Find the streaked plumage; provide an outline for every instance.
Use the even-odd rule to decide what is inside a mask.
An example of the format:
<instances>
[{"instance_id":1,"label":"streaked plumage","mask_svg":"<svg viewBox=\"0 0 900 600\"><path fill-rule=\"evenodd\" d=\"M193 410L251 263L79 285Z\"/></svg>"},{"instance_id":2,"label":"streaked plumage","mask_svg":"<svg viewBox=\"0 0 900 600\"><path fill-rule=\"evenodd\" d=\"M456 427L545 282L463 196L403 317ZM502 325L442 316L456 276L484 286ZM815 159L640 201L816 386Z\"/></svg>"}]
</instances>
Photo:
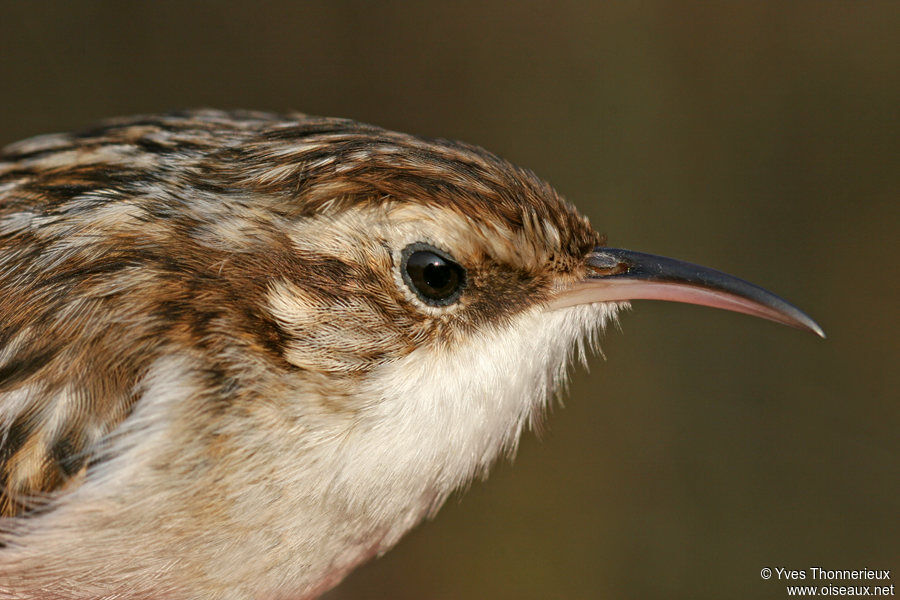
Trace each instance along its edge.
<instances>
[{"instance_id":1,"label":"streaked plumage","mask_svg":"<svg viewBox=\"0 0 900 600\"><path fill-rule=\"evenodd\" d=\"M403 532L516 441L521 425L540 409L573 342L614 312L606 307L579 309L558 323L572 330L552 348L536 346L528 365L497 365L490 341L495 338L517 356L518 330L534 318L533 309L558 283L550 273L577 278L578 258L600 241L584 220L534 176L472 146L407 136L345 120L201 111L119 120L79 134L42 136L7 147L0 165L0 508L6 548L0 550L0 596L6 583L17 594L41 585L66 596L252 597L283 593L297 598L329 586L356 562L390 547ZM470 271L466 300L449 312L426 308L395 281L396 254L404 240L425 240L451 251ZM460 391L436 382L447 377L467 379L474 360L486 371ZM485 423L507 382L509 406ZM419 402L424 412L397 416Z\"/></svg>"}]
</instances>

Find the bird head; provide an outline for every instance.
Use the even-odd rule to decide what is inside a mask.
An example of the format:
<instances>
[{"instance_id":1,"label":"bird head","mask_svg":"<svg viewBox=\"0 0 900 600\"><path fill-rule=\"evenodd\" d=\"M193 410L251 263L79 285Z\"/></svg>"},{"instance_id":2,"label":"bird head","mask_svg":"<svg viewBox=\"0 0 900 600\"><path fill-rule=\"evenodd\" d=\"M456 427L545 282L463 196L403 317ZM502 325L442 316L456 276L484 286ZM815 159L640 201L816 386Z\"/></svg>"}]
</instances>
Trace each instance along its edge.
<instances>
[{"instance_id":1,"label":"bird head","mask_svg":"<svg viewBox=\"0 0 900 600\"><path fill-rule=\"evenodd\" d=\"M722 273L675 260L609 247L583 216L538 177L474 146L401 134L347 120L203 111L116 121L82 134L38 138L9 147L0 166L0 265L0 313L5 321L0 408L4 513L17 521L17 543L29 549L21 570L43 585L60 573L91 587L84 567L91 561L123 576L128 590L155 589L164 579L175 597L187 590L266 590L311 595L335 583L355 564L392 546L406 531L502 454L513 452L523 428L535 424L561 383L571 358L596 348L598 334L631 299L663 299L728 308L822 333L819 327L796 308L762 289ZM25 496L48 495L42 514L24 523ZM109 556L108 548L128 549L128 562Z\"/></svg>"}]
</instances>

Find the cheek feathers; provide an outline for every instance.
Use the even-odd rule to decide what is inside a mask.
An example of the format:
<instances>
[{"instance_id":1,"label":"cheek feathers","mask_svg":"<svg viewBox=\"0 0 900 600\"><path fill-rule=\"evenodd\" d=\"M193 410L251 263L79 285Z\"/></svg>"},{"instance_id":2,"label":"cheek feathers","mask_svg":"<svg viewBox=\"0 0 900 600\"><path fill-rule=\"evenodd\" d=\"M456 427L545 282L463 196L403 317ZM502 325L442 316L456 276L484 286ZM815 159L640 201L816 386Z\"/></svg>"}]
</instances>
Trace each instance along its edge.
<instances>
[{"instance_id":1,"label":"cheek feathers","mask_svg":"<svg viewBox=\"0 0 900 600\"><path fill-rule=\"evenodd\" d=\"M266 299L269 310L288 339L284 357L294 365L311 371L332 372L364 372L391 358L412 350L408 333L404 331L405 319L398 320L368 295L343 293L339 290L326 291L315 287L300 287L295 283L282 279L270 284Z\"/></svg>"}]
</instances>

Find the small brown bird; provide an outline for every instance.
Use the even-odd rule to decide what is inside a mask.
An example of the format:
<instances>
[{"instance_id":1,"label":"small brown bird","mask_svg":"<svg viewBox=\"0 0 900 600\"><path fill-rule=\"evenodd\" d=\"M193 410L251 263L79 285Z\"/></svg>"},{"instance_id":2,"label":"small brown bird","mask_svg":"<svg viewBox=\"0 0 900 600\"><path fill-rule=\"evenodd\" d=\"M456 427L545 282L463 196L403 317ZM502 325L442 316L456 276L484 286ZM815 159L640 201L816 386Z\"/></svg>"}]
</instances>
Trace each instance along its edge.
<instances>
[{"instance_id":1,"label":"small brown bird","mask_svg":"<svg viewBox=\"0 0 900 600\"><path fill-rule=\"evenodd\" d=\"M76 134L42 136L11 145L0 156L0 598L300 599L314 597L338 583L354 566L391 548L410 528L438 509L452 491L486 471L497 456L514 452L522 428L540 418L573 353L596 347L596 336L629 299L654 298L718 306L822 333L816 324L794 307L756 286L709 269L643 253L607 248L588 222L539 178L479 148L457 142L423 139L341 119L206 110L117 120Z\"/></svg>"}]
</instances>

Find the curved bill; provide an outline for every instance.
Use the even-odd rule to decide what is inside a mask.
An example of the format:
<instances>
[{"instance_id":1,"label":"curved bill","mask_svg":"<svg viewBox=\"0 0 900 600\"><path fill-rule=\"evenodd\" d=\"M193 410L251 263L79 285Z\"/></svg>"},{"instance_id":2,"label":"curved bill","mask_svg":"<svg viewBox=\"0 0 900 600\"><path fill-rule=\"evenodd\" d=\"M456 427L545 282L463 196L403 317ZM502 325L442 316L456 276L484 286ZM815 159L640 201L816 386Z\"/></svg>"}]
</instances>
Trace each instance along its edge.
<instances>
[{"instance_id":1,"label":"curved bill","mask_svg":"<svg viewBox=\"0 0 900 600\"><path fill-rule=\"evenodd\" d=\"M551 303L551 307L558 308L596 302L648 299L673 301L714 307L752 315L813 332L824 339L825 334L818 324L793 305L762 288L738 278L716 270L678 260L629 250L599 247L587 256L588 276L563 292Z\"/></svg>"}]
</instances>

